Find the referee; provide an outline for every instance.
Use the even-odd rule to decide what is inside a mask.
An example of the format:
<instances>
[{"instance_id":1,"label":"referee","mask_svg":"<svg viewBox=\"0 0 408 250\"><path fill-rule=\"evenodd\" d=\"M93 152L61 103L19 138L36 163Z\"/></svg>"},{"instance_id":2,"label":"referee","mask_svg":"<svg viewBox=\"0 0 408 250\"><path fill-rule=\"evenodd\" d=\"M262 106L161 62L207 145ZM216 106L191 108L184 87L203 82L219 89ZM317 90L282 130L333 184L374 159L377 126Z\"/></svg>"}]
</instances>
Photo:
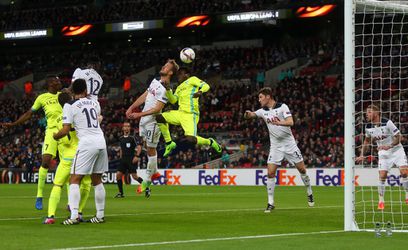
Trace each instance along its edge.
<instances>
[{"instance_id":1,"label":"referee","mask_svg":"<svg viewBox=\"0 0 408 250\"><path fill-rule=\"evenodd\" d=\"M119 192L114 198L124 198L123 186L123 182L122 177L128 173L132 175L133 179L137 180L139 183L143 183L143 179L137 175L136 167L136 163L140 160L141 148L142 147L138 147L138 144L134 136L131 136L130 133L131 128L129 122L125 122L122 128L123 134L120 138L120 165L116 173L116 178Z\"/></svg>"}]
</instances>

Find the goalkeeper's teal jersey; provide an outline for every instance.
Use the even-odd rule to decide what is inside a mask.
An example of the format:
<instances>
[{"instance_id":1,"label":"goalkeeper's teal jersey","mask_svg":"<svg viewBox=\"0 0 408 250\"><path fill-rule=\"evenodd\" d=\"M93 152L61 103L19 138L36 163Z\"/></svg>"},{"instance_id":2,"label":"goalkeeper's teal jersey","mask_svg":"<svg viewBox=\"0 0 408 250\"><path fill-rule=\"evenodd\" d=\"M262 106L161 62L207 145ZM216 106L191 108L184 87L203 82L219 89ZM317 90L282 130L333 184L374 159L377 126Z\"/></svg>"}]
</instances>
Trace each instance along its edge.
<instances>
[{"instance_id":1,"label":"goalkeeper's teal jersey","mask_svg":"<svg viewBox=\"0 0 408 250\"><path fill-rule=\"evenodd\" d=\"M193 96L197 91L207 92L210 88L208 84L197 77L192 76L179 85L173 95L171 91L167 91L166 95L171 103L175 103L177 100L179 106L178 110L183 111L189 113L199 114L199 98L193 98Z\"/></svg>"}]
</instances>

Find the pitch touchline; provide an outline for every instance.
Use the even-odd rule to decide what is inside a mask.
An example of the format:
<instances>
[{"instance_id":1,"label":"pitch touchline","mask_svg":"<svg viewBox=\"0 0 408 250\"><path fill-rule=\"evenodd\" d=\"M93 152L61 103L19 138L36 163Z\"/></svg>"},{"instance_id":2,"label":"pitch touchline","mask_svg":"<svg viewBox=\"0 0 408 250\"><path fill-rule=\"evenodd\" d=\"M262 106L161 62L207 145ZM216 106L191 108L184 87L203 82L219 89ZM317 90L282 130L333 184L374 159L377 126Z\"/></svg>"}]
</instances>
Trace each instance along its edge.
<instances>
[{"instance_id":1,"label":"pitch touchline","mask_svg":"<svg viewBox=\"0 0 408 250\"><path fill-rule=\"evenodd\" d=\"M264 235L242 236L232 237L216 238L200 239L186 240L172 241L156 242L134 243L130 244L110 245L100 246L78 247L71 248L53 249L56 250L76 250L95 249L118 248L126 247L147 246L168 245L175 244L198 243L204 242L223 241L234 240L251 239L268 238L279 237L296 236L311 235L326 234L341 233L345 231L340 230L335 231L321 231L317 232L297 233L274 234L268 235Z\"/></svg>"},{"instance_id":2,"label":"pitch touchline","mask_svg":"<svg viewBox=\"0 0 408 250\"><path fill-rule=\"evenodd\" d=\"M170 212L161 212L141 213L137 213L131 214L133 213L125 214L115 214L105 215L105 217L131 216L157 215L165 215L184 214L207 213L231 212L250 211L261 211L264 209L260 208L249 208L245 209L234 209L214 210L210 210L188 211L182 211L176 212L178 211ZM316 209L322 209L337 208L341 208L344 206L322 206L318 207L314 207L312 208L306 207L295 207L279 208L278 211L281 210L293 210ZM12 221L19 220L23 221L28 220L39 220L45 218L43 217L25 217L27 218L22 217L24 218L0 218L0 221ZM66 218L66 216L58 216L60 217L55 217L58 218Z\"/></svg>"}]
</instances>

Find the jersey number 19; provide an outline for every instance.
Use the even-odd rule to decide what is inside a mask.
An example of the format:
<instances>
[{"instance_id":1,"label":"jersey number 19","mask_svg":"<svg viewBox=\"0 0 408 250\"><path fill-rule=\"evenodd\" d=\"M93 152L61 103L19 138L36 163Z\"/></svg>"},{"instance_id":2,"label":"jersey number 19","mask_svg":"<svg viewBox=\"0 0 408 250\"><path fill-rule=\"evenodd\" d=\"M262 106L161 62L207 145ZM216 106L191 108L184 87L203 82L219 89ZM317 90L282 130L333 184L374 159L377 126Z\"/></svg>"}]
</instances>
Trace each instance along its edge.
<instances>
[{"instance_id":1,"label":"jersey number 19","mask_svg":"<svg viewBox=\"0 0 408 250\"><path fill-rule=\"evenodd\" d=\"M87 124L89 128L91 127L98 128L99 123L97 117L98 119L97 111L93 108L92 107L89 111L87 108L84 108L82 111L82 113L85 113L87 120Z\"/></svg>"}]
</instances>

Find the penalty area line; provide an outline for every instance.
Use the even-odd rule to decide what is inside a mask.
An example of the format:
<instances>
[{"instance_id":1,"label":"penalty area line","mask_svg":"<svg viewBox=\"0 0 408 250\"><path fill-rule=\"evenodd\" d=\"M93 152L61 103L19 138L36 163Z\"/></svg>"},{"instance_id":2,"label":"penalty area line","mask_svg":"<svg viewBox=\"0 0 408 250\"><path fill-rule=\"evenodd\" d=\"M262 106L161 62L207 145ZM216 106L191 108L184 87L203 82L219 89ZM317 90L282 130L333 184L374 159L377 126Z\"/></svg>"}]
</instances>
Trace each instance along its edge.
<instances>
[{"instance_id":1,"label":"penalty area line","mask_svg":"<svg viewBox=\"0 0 408 250\"><path fill-rule=\"evenodd\" d=\"M200 239L186 240L170 241L156 242L134 243L129 244L107 245L80 247L67 248L53 249L54 250L76 250L97 249L120 248L128 247L147 246L170 245L179 244L198 243L220 241L228 241L248 239L257 239L266 238L285 237L298 236L313 235L330 234L339 233L343 233L343 230L338 230L334 231L319 231L315 232L293 233L274 234L264 235L241 236L233 237L214 238Z\"/></svg>"}]
</instances>

